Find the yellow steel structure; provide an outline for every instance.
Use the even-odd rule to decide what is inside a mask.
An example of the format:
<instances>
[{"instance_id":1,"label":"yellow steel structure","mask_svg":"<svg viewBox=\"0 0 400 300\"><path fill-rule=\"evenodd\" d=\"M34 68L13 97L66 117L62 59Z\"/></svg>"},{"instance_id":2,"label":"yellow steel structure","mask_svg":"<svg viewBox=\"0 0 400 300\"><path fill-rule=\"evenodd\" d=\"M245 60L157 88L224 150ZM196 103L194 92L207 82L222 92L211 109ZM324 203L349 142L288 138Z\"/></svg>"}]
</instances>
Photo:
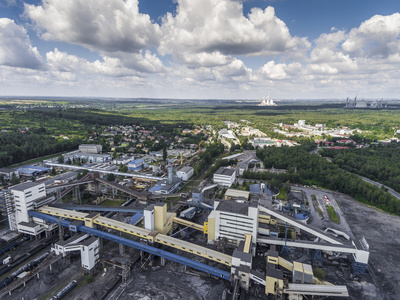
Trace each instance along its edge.
<instances>
[{"instance_id":1,"label":"yellow steel structure","mask_svg":"<svg viewBox=\"0 0 400 300\"><path fill-rule=\"evenodd\" d=\"M174 217L173 220L173 222L189 227L202 232L206 233L205 227L202 225L191 222L177 217Z\"/></svg>"},{"instance_id":2,"label":"yellow steel structure","mask_svg":"<svg viewBox=\"0 0 400 300\"><path fill-rule=\"evenodd\" d=\"M282 267L292 272L293 270L293 263L290 262L283 258L279 256L278 258L279 264Z\"/></svg>"},{"instance_id":3,"label":"yellow steel structure","mask_svg":"<svg viewBox=\"0 0 400 300\"><path fill-rule=\"evenodd\" d=\"M55 216L77 220L84 221L85 217L89 214L75 211L62 209L47 206L43 206L41 207L36 209L36 211L43 213L48 214Z\"/></svg>"},{"instance_id":4,"label":"yellow steel structure","mask_svg":"<svg viewBox=\"0 0 400 300\"><path fill-rule=\"evenodd\" d=\"M172 247L193 254L215 261L228 266L232 266L232 257L228 255L191 243L174 238L160 233L156 230L152 231L129 224L100 216L91 218L91 223L106 227L129 234L145 239ZM42 207L37 209L37 211L47 214L60 217L83 221L88 217L89 214L75 211L56 208L47 206Z\"/></svg>"},{"instance_id":5,"label":"yellow steel structure","mask_svg":"<svg viewBox=\"0 0 400 300\"><path fill-rule=\"evenodd\" d=\"M247 233L245 235L245 240L243 252L245 253L249 253L250 251L250 247L251 245L252 235Z\"/></svg>"}]
</instances>

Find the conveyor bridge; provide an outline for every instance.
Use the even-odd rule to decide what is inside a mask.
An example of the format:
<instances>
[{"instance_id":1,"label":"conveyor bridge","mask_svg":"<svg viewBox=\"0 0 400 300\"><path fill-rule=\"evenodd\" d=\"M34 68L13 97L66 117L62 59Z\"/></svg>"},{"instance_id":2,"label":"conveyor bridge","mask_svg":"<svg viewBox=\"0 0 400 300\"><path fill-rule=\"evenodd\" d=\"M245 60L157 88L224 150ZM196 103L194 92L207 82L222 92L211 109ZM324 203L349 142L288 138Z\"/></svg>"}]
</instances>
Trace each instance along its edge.
<instances>
[{"instance_id":1,"label":"conveyor bridge","mask_svg":"<svg viewBox=\"0 0 400 300\"><path fill-rule=\"evenodd\" d=\"M151 231L147 229L135 226L101 216L98 214L89 214L81 212L66 210L48 206L44 206L37 209L37 212L52 215L58 217L67 218L82 221L91 227L95 224L106 227L142 238L150 241L155 242L181 250L190 253L215 261L228 266L232 266L232 257L228 255L191 243L174 238L160 233L156 231Z\"/></svg>"},{"instance_id":2,"label":"conveyor bridge","mask_svg":"<svg viewBox=\"0 0 400 300\"><path fill-rule=\"evenodd\" d=\"M196 261L158 248L141 243L90 227L82 225L77 227L78 231L89 234L125 245L154 255L159 256L178 263L183 264L190 267L207 273L229 281L231 280L230 273L219 269ZM45 213L32 210L28 212L30 216L37 218L66 227L70 226L71 222ZM80 214L87 215L80 212L78 215L70 214L76 219L80 218ZM175 242L180 240L170 238ZM129 226L136 227L131 225Z\"/></svg>"},{"instance_id":3,"label":"conveyor bridge","mask_svg":"<svg viewBox=\"0 0 400 300\"><path fill-rule=\"evenodd\" d=\"M81 211L86 211L115 212L119 212L132 213L141 212L144 210L142 209L138 209L126 207L105 206L97 205L83 205L63 204L52 204L51 207L53 207L63 209Z\"/></svg>"}]
</instances>

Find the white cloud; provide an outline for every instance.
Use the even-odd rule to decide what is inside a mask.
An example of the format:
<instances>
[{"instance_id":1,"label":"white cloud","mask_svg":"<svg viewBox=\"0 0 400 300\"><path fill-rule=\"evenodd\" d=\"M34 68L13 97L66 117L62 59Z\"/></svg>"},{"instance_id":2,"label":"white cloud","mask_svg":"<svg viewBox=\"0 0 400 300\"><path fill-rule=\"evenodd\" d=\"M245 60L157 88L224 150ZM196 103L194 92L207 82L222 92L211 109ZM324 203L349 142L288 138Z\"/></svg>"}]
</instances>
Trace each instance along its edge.
<instances>
[{"instance_id":1,"label":"white cloud","mask_svg":"<svg viewBox=\"0 0 400 300\"><path fill-rule=\"evenodd\" d=\"M34 21L43 39L61 41L82 45L89 48L107 52L137 52L148 47L158 45L161 34L159 26L151 21L149 15L139 13L138 4L138 0L92 0L76 1L54 0L43 0L42 5L34 6L36 5L25 4L25 14Z\"/></svg>"},{"instance_id":2,"label":"white cloud","mask_svg":"<svg viewBox=\"0 0 400 300\"><path fill-rule=\"evenodd\" d=\"M30 40L25 30L22 26L15 24L13 20L6 18L0 18L0 65L36 69L43 67L42 59L36 48L31 46Z\"/></svg>"},{"instance_id":3,"label":"white cloud","mask_svg":"<svg viewBox=\"0 0 400 300\"><path fill-rule=\"evenodd\" d=\"M162 30L163 34L159 49L160 54L172 54L178 61L193 66L216 66L231 63L231 55L267 55L278 54L293 51L298 51L302 48L309 48L307 40L291 36L285 23L276 17L274 7L268 7L264 10L253 8L247 17L243 15L243 8L240 2L229 0L178 0L177 15L169 13L163 18Z\"/></svg>"},{"instance_id":4,"label":"white cloud","mask_svg":"<svg viewBox=\"0 0 400 300\"><path fill-rule=\"evenodd\" d=\"M53 51L51 51L46 54L46 58L51 71L63 73L78 73L85 76L87 75L94 74L109 76L114 77L131 76L136 74L136 72L130 69L123 66L120 60L116 58L104 57L101 63L98 59L92 63L83 58L80 58L76 56L67 54L67 53L60 51L57 48Z\"/></svg>"},{"instance_id":5,"label":"white cloud","mask_svg":"<svg viewBox=\"0 0 400 300\"><path fill-rule=\"evenodd\" d=\"M275 64L275 61L272 60L267 63L261 68L260 72L268 78L271 79L279 80L287 78L287 75L285 71L286 67L287 67L286 64Z\"/></svg>"},{"instance_id":6,"label":"white cloud","mask_svg":"<svg viewBox=\"0 0 400 300\"><path fill-rule=\"evenodd\" d=\"M375 57L380 58L386 58L400 51L400 13L396 13L388 16L376 15L362 23L358 28L354 28L350 31L347 39L342 45L343 50L348 53L355 56Z\"/></svg>"}]
</instances>

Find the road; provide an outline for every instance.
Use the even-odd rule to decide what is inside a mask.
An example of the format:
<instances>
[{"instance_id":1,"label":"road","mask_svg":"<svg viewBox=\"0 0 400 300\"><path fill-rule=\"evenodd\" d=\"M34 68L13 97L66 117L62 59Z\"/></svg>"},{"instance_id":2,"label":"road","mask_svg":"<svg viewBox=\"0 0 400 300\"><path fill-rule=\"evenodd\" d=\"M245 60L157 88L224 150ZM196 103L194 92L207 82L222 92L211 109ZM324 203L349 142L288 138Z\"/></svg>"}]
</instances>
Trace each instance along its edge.
<instances>
[{"instance_id":1,"label":"road","mask_svg":"<svg viewBox=\"0 0 400 300\"><path fill-rule=\"evenodd\" d=\"M398 199L400 200L400 193L397 192L390 188L390 187L383 185L384 187L388 189L388 192ZM374 181L362 176L358 175L359 176L365 181L376 186L381 187L382 185L381 183Z\"/></svg>"},{"instance_id":2,"label":"road","mask_svg":"<svg viewBox=\"0 0 400 300\"><path fill-rule=\"evenodd\" d=\"M341 209L333 196L330 191L326 190L318 189L314 189L302 187L292 186L292 189L300 190L304 191L310 204L310 208L312 212L313 219L310 225L314 226L323 230L327 227L330 227L342 231L346 233L354 240L354 235ZM325 194L329 199L331 204L334 208L337 214L341 224L336 224L330 221L330 219L326 209L326 205L324 199ZM321 220L318 214L315 210L313 204L311 196L313 194L317 196L318 205L323 213L324 218Z\"/></svg>"}]
</instances>

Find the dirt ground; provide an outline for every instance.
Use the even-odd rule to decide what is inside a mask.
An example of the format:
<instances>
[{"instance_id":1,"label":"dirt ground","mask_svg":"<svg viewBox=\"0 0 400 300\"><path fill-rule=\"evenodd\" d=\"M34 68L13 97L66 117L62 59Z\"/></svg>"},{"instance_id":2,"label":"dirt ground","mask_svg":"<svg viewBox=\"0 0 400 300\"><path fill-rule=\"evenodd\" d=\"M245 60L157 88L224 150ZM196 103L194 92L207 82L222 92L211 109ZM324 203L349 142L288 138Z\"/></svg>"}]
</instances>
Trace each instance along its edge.
<instances>
[{"instance_id":1,"label":"dirt ground","mask_svg":"<svg viewBox=\"0 0 400 300\"><path fill-rule=\"evenodd\" d=\"M168 300L176 299L199 300L217 300L222 299L223 294L230 288L230 283L224 280L219 280L208 276L201 272L185 271L184 266L173 262L167 261L165 266L161 266L156 262L157 266L149 267L133 278L125 292L121 295L119 299L149 300Z\"/></svg>"},{"instance_id":2,"label":"dirt ground","mask_svg":"<svg viewBox=\"0 0 400 300\"><path fill-rule=\"evenodd\" d=\"M400 224L400 218L389 214L378 211L354 200L352 197L343 194L331 192L337 201L352 231L356 238L361 239L364 235L370 247L370 252L368 272L365 280L360 282L354 281L348 281L347 284L350 290L350 294L353 299L389 299L391 300L400 299L400 238L399 234Z\"/></svg>"}]
</instances>

